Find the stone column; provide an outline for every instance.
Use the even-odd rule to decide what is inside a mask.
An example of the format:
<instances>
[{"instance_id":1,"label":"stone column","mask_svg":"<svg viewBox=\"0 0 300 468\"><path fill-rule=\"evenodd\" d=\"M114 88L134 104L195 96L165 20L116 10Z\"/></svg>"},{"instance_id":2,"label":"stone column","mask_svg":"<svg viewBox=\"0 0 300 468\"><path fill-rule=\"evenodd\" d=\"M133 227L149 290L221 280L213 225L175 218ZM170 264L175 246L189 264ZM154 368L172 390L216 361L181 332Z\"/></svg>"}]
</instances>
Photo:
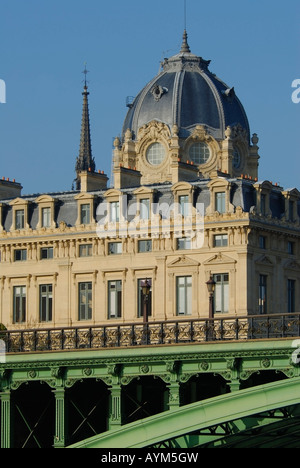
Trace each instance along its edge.
<instances>
[{"instance_id":1,"label":"stone column","mask_svg":"<svg viewBox=\"0 0 300 468\"><path fill-rule=\"evenodd\" d=\"M1 448L11 448L11 395L10 391L0 392L1 408Z\"/></svg>"},{"instance_id":2,"label":"stone column","mask_svg":"<svg viewBox=\"0 0 300 468\"><path fill-rule=\"evenodd\" d=\"M54 444L54 448L64 448L66 444L66 427L65 404L65 388L58 388L53 391L55 396L55 427Z\"/></svg>"}]
</instances>

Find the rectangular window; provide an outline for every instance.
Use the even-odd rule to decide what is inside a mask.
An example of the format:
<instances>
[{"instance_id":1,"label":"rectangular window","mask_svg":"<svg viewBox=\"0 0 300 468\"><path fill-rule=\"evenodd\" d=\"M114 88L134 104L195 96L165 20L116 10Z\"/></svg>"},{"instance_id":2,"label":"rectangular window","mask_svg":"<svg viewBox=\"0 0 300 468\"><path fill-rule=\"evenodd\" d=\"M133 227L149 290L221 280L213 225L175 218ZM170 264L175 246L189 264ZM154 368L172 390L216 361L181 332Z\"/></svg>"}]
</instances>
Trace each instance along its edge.
<instances>
[{"instance_id":1,"label":"rectangular window","mask_svg":"<svg viewBox=\"0 0 300 468\"><path fill-rule=\"evenodd\" d=\"M259 248L262 249L266 249L266 237L264 236L259 236Z\"/></svg>"},{"instance_id":2,"label":"rectangular window","mask_svg":"<svg viewBox=\"0 0 300 468\"><path fill-rule=\"evenodd\" d=\"M260 275L259 278L259 313L262 314L266 314L267 312L267 275Z\"/></svg>"},{"instance_id":3,"label":"rectangular window","mask_svg":"<svg viewBox=\"0 0 300 468\"><path fill-rule=\"evenodd\" d=\"M140 219L143 220L148 220L150 217L150 200L148 199L144 199L140 200Z\"/></svg>"},{"instance_id":4,"label":"rectangular window","mask_svg":"<svg viewBox=\"0 0 300 468\"><path fill-rule=\"evenodd\" d=\"M51 283L46 285L40 285L39 289L40 295L40 321L43 322L48 322L52 321L52 309L53 297L52 292L53 288Z\"/></svg>"},{"instance_id":5,"label":"rectangular window","mask_svg":"<svg viewBox=\"0 0 300 468\"><path fill-rule=\"evenodd\" d=\"M225 213L225 192L217 192L215 195L215 211L219 212L220 213Z\"/></svg>"},{"instance_id":6,"label":"rectangular window","mask_svg":"<svg viewBox=\"0 0 300 468\"><path fill-rule=\"evenodd\" d=\"M266 196L265 194L261 194L260 209L262 215L265 215L266 213Z\"/></svg>"},{"instance_id":7,"label":"rectangular window","mask_svg":"<svg viewBox=\"0 0 300 468\"><path fill-rule=\"evenodd\" d=\"M79 308L78 319L81 320L91 320L92 318L92 282L82 282L84 283L79 283L79 302L78 300Z\"/></svg>"},{"instance_id":8,"label":"rectangular window","mask_svg":"<svg viewBox=\"0 0 300 468\"><path fill-rule=\"evenodd\" d=\"M186 250L191 249L192 244L191 243L191 238L189 237L187 238L181 238L177 239L177 249L180 250Z\"/></svg>"},{"instance_id":9,"label":"rectangular window","mask_svg":"<svg viewBox=\"0 0 300 468\"><path fill-rule=\"evenodd\" d=\"M122 283L121 279L116 281L109 281L108 284L108 317L109 319L114 318L120 318L122 314Z\"/></svg>"},{"instance_id":10,"label":"rectangular window","mask_svg":"<svg viewBox=\"0 0 300 468\"><path fill-rule=\"evenodd\" d=\"M226 234L222 234L220 235L215 235L214 238L214 246L217 247L223 247L228 246L228 235Z\"/></svg>"},{"instance_id":11,"label":"rectangular window","mask_svg":"<svg viewBox=\"0 0 300 468\"><path fill-rule=\"evenodd\" d=\"M79 246L79 256L82 257L87 257L92 256L92 244L83 244Z\"/></svg>"},{"instance_id":12,"label":"rectangular window","mask_svg":"<svg viewBox=\"0 0 300 468\"><path fill-rule=\"evenodd\" d=\"M293 255L294 255L294 242L288 241L288 254Z\"/></svg>"},{"instance_id":13,"label":"rectangular window","mask_svg":"<svg viewBox=\"0 0 300 468\"><path fill-rule=\"evenodd\" d=\"M25 249L16 249L14 252L14 260L15 262L20 261L26 261L27 259L27 250Z\"/></svg>"},{"instance_id":14,"label":"rectangular window","mask_svg":"<svg viewBox=\"0 0 300 468\"><path fill-rule=\"evenodd\" d=\"M13 288L13 313L14 323L24 323L26 320L26 287L24 286L17 286Z\"/></svg>"},{"instance_id":15,"label":"rectangular window","mask_svg":"<svg viewBox=\"0 0 300 468\"><path fill-rule=\"evenodd\" d=\"M110 205L110 221L113 222L119 222L120 218L120 205L119 201L115 202L111 202Z\"/></svg>"},{"instance_id":16,"label":"rectangular window","mask_svg":"<svg viewBox=\"0 0 300 468\"><path fill-rule=\"evenodd\" d=\"M192 315L192 276L185 276L183 277L176 277L176 311L177 315Z\"/></svg>"},{"instance_id":17,"label":"rectangular window","mask_svg":"<svg viewBox=\"0 0 300 468\"><path fill-rule=\"evenodd\" d=\"M145 306L144 297L142 290L143 285L144 286L146 279L139 279L137 284L138 290L137 288L138 308L138 317L143 317L144 315L144 307L147 307L146 308L147 315L149 318L152 314L152 287L149 292L148 299L146 302L146 306Z\"/></svg>"},{"instance_id":18,"label":"rectangular window","mask_svg":"<svg viewBox=\"0 0 300 468\"><path fill-rule=\"evenodd\" d=\"M15 215L15 229L18 230L24 229L25 223L25 215L24 210L16 210Z\"/></svg>"},{"instance_id":19,"label":"rectangular window","mask_svg":"<svg viewBox=\"0 0 300 468\"><path fill-rule=\"evenodd\" d=\"M40 258L43 259L53 259L53 247L43 247L45 248L41 248L41 254Z\"/></svg>"},{"instance_id":20,"label":"rectangular window","mask_svg":"<svg viewBox=\"0 0 300 468\"><path fill-rule=\"evenodd\" d=\"M84 204L80 205L80 218L81 224L90 224L90 204Z\"/></svg>"},{"instance_id":21,"label":"rectangular window","mask_svg":"<svg viewBox=\"0 0 300 468\"><path fill-rule=\"evenodd\" d=\"M49 228L51 225L51 208L49 207L45 208L42 208L42 227Z\"/></svg>"},{"instance_id":22,"label":"rectangular window","mask_svg":"<svg viewBox=\"0 0 300 468\"><path fill-rule=\"evenodd\" d=\"M152 241L150 240L141 240L139 241L138 242L138 252L140 253L147 252L151 252L152 250Z\"/></svg>"},{"instance_id":23,"label":"rectangular window","mask_svg":"<svg viewBox=\"0 0 300 468\"><path fill-rule=\"evenodd\" d=\"M179 214L181 214L183 216L187 216L190 214L189 197L188 195L183 195L185 196L179 196Z\"/></svg>"},{"instance_id":24,"label":"rectangular window","mask_svg":"<svg viewBox=\"0 0 300 468\"><path fill-rule=\"evenodd\" d=\"M122 254L122 243L120 242L110 242L108 245L108 254L111 255L117 255Z\"/></svg>"},{"instance_id":25,"label":"rectangular window","mask_svg":"<svg viewBox=\"0 0 300 468\"><path fill-rule=\"evenodd\" d=\"M295 311L295 301L296 285L296 281L294 280L288 279L288 313L294 313Z\"/></svg>"},{"instance_id":26,"label":"rectangular window","mask_svg":"<svg viewBox=\"0 0 300 468\"><path fill-rule=\"evenodd\" d=\"M213 277L215 282L214 303L214 313L229 313L229 273L224 273L222 274L215 274Z\"/></svg>"}]
</instances>

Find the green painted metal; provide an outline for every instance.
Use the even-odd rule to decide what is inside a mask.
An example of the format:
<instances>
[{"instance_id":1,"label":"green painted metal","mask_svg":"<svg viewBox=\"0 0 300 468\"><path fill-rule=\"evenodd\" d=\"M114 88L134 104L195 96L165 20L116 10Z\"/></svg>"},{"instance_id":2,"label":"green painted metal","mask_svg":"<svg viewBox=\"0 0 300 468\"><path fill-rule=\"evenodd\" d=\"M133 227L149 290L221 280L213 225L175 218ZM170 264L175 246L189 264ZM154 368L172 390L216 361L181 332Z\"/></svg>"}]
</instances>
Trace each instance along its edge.
<instances>
[{"instance_id":1,"label":"green painted metal","mask_svg":"<svg viewBox=\"0 0 300 468\"><path fill-rule=\"evenodd\" d=\"M109 432L78 443L68 448L144 448L171 439L177 439L195 431L235 420L240 421L244 418L268 411L300 404L300 378L298 377L290 380L268 384L217 397L192 404L139 421Z\"/></svg>"},{"instance_id":2,"label":"green painted metal","mask_svg":"<svg viewBox=\"0 0 300 468\"><path fill-rule=\"evenodd\" d=\"M137 382L144 377L153 378L164 384L166 391L164 409L168 412L153 417L153 432L157 432L163 417L168 417L178 410L185 411L183 418L189 420L188 407L180 407L180 389L198 375L205 378L216 374L232 394L219 396L211 401L232 401L232 412L239 419L237 403L245 391L240 389L244 384L260 373L277 373L288 380L286 388L300 377L300 367L298 362L292 360L292 355L295 350L295 339L280 338L264 340L220 341L209 343L181 343L168 345L146 346L138 346L119 348L87 349L17 353L6 354L6 362L0 363L1 429L1 448L9 448L11 444L11 431L14 424L12 406L14 393L32 384L43 383L53 397L54 408L53 413L53 434L50 434L55 448L65 447L68 442L68 417L65 398L67 392L83 382L102 382L108 394L108 412L106 437L118 430L123 432L126 427L122 418L122 396L131 383ZM178 434L173 444L184 444L185 434ZM216 439L203 434L201 440L209 442ZM253 389L252 395L257 394L257 400L260 394L258 390ZM159 441L154 443L161 443L166 437L162 433ZM172 418L167 424L173 426ZM195 443L199 443L199 438L194 439ZM144 427L145 419L139 427ZM278 381L275 386L282 386ZM283 393L283 401L279 404L285 404Z\"/></svg>"}]
</instances>

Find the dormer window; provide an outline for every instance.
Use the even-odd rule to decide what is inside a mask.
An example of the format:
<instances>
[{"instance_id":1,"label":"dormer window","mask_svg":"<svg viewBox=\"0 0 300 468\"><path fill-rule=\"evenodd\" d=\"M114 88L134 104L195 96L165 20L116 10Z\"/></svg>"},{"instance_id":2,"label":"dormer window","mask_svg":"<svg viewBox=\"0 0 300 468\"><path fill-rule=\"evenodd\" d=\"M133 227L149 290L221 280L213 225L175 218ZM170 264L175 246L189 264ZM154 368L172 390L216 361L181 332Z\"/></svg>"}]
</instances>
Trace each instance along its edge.
<instances>
[{"instance_id":1,"label":"dormer window","mask_svg":"<svg viewBox=\"0 0 300 468\"><path fill-rule=\"evenodd\" d=\"M80 216L81 224L90 224L90 204L81 204L80 207Z\"/></svg>"},{"instance_id":2,"label":"dormer window","mask_svg":"<svg viewBox=\"0 0 300 468\"><path fill-rule=\"evenodd\" d=\"M178 199L179 203L179 211L182 216L187 216L191 214L190 211L190 207L189 196L187 195L182 195L181 197L180 195Z\"/></svg>"},{"instance_id":3,"label":"dormer window","mask_svg":"<svg viewBox=\"0 0 300 468\"><path fill-rule=\"evenodd\" d=\"M215 211L219 212L220 214L225 213L226 209L226 193L224 192L216 192L215 195Z\"/></svg>"},{"instance_id":4,"label":"dormer window","mask_svg":"<svg viewBox=\"0 0 300 468\"><path fill-rule=\"evenodd\" d=\"M15 211L15 229L18 230L24 229L25 225L25 213L24 209L19 209Z\"/></svg>"},{"instance_id":5,"label":"dormer window","mask_svg":"<svg viewBox=\"0 0 300 468\"><path fill-rule=\"evenodd\" d=\"M51 197L46 195L42 195L36 199L36 203L38 204L39 208L39 221L37 225L37 228L44 228L46 229L51 228L55 228L56 224L54 218L55 199Z\"/></svg>"},{"instance_id":6,"label":"dormer window","mask_svg":"<svg viewBox=\"0 0 300 468\"><path fill-rule=\"evenodd\" d=\"M148 220L150 217L150 200L148 199L141 199L140 202L140 219L144 220Z\"/></svg>"},{"instance_id":7,"label":"dormer window","mask_svg":"<svg viewBox=\"0 0 300 468\"><path fill-rule=\"evenodd\" d=\"M19 198L18 198L14 200L9 204L12 206L12 223L11 230L23 230L29 228L28 220L29 202L23 199Z\"/></svg>"},{"instance_id":8,"label":"dormer window","mask_svg":"<svg viewBox=\"0 0 300 468\"><path fill-rule=\"evenodd\" d=\"M84 226L92 224L95 222L94 215L94 202L95 196L91 194L87 193L81 193L79 194L74 197L78 204L77 207L77 215L76 226L80 226L80 225Z\"/></svg>"},{"instance_id":9,"label":"dormer window","mask_svg":"<svg viewBox=\"0 0 300 468\"><path fill-rule=\"evenodd\" d=\"M51 208L49 207L45 207L47 208L42 208L42 227L49 228L51 225Z\"/></svg>"},{"instance_id":10,"label":"dormer window","mask_svg":"<svg viewBox=\"0 0 300 468\"><path fill-rule=\"evenodd\" d=\"M114 201L110 203L110 222L119 222L120 218L120 205L119 201Z\"/></svg>"}]
</instances>

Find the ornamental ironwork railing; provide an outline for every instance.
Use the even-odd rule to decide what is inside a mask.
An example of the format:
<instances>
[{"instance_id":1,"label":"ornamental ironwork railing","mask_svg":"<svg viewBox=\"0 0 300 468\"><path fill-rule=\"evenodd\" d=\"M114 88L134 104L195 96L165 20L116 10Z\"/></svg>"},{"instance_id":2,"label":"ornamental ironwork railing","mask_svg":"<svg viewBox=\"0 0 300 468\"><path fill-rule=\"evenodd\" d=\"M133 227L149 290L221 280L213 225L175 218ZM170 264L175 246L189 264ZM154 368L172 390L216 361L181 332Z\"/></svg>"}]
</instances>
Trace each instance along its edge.
<instances>
[{"instance_id":1,"label":"ornamental ironwork railing","mask_svg":"<svg viewBox=\"0 0 300 468\"><path fill-rule=\"evenodd\" d=\"M207 319L180 320L157 322L102 325L97 326L43 329L11 330L0 331L0 339L5 342L6 353L18 353L52 351L87 349L114 348L144 346L167 345L221 341L268 339L300 337L300 313L294 314L261 315L238 317L230 317Z\"/></svg>"}]
</instances>

